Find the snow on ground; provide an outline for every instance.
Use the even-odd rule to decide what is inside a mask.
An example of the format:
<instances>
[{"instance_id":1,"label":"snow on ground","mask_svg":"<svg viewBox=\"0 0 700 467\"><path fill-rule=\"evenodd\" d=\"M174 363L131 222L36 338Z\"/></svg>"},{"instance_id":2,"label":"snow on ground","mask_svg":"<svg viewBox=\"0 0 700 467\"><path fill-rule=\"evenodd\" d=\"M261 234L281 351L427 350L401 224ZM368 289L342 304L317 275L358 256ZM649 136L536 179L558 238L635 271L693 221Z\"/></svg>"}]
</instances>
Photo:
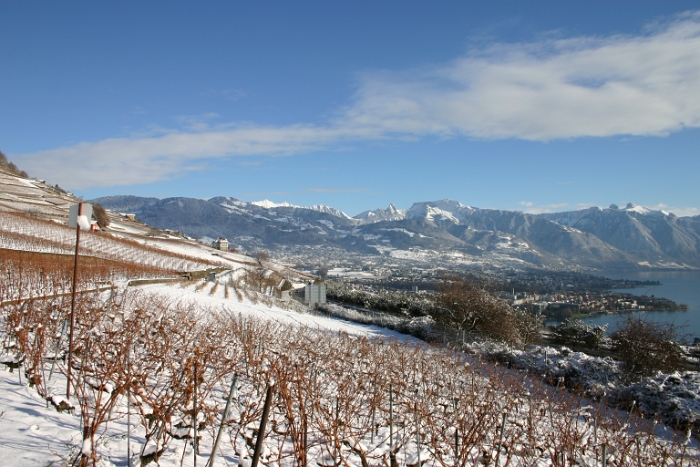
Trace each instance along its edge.
<instances>
[{"instance_id":1,"label":"snow on ground","mask_svg":"<svg viewBox=\"0 0 700 467\"><path fill-rule=\"evenodd\" d=\"M62 465L61 459L67 459L79 452L82 440L79 413L58 412L54 407L41 398L34 388L29 387L21 369L11 372L3 368L0 372L0 464L9 467L41 465ZM214 284L197 281L180 286L157 284L139 287L143 293L160 295L174 301L191 302L202 309L216 309L230 314L233 320L240 315L318 330L344 333L351 336L388 338L394 340L420 342L412 338L377 326L365 326L350 322L286 310L277 305L269 306L262 303L254 304L246 297L240 302L232 291L229 299L225 297L225 287L219 285L215 292L211 293ZM113 411L114 418L99 441L98 449L102 459L99 464L104 467L126 465L127 437L126 404L121 404ZM183 441L173 441L168 447L161 460L161 466L193 465L193 454L191 445ZM134 413L131 422L134 433L132 440L132 465L139 465L138 453L145 441L139 428L139 421ZM65 393L65 377L58 372L54 372L50 385L58 398ZM226 442L221 445L221 465L229 465L238 456L231 450L230 443ZM204 466L214 438L206 431L202 443L203 448L198 464ZM71 404L77 407L79 403L72 399Z\"/></svg>"},{"instance_id":2,"label":"snow on ground","mask_svg":"<svg viewBox=\"0 0 700 467\"><path fill-rule=\"evenodd\" d=\"M261 201L255 201L248 203L250 204L262 207L268 209L278 207L286 207L297 208L310 209L303 207L294 205L287 202L279 203L275 203L266 199Z\"/></svg>"},{"instance_id":3,"label":"snow on ground","mask_svg":"<svg viewBox=\"0 0 700 467\"><path fill-rule=\"evenodd\" d=\"M474 342L464 345L465 349L471 353L491 358L534 375L538 375L556 386L567 386L597 400L604 400L612 406L634 406L648 417L652 418L657 417L664 423L675 426L688 427L696 434L700 429L700 373L692 371L678 372L647 377L630 384L625 381L623 364L609 357L598 357L574 351L566 347L558 348L531 345L524 351L489 342Z\"/></svg>"},{"instance_id":4,"label":"snow on ground","mask_svg":"<svg viewBox=\"0 0 700 467\"><path fill-rule=\"evenodd\" d=\"M595 466L598 439L610 443L611 465L628 465L625 460L639 457L642 466L659 458L659 445L642 446L648 438L630 433L627 414L598 425L591 424L595 408L564 395L495 367L470 361L461 354L442 348L419 345L393 346L394 337L415 345L418 341L386 330L284 309L284 303L240 289L241 297L223 283L195 281L171 285L142 286L136 293L152 294L167 298L166 302L194 303L198 320L206 319L207 309L217 313L210 316L252 317L285 325L263 345L248 348L259 356L269 350L271 358L292 359L284 368L306 378L300 387L308 385L319 388L308 397L317 397L312 422L316 428L310 434L309 465L336 465L328 438L321 431L328 421L338 420L338 412L350 414L350 423L337 424L347 465L360 465L359 453L368 453L370 466L382 465L387 460L389 432L386 410L378 410L379 428L374 434L369 427L374 426L374 411L368 410L375 381L394 381L394 441L401 448L396 458L401 465L417 464L416 423L422 423L424 432L441 436L439 451L421 443L420 458L430 467L456 464L450 445L455 435L455 423L460 423L460 434L485 421L487 427L476 435L479 439L468 445L469 465L482 460L492 465L507 456L506 465L531 466L561 465L558 440L577 440L570 455L582 466ZM59 413L39 397L17 371L0 371L0 458L4 466L56 465L85 449L81 434L79 414ZM261 402L260 382L254 380L264 366L255 366L248 376L249 357L239 355L240 378L231 420L249 420L224 439L216 465L248 465L259 416L252 412ZM126 398L120 397L109 423L98 431L96 449L103 467L127 465L127 445ZM163 467L194 465L192 444L187 440L172 439L158 461ZM291 438L272 428L264 444L269 466L299 464L289 453L279 464L271 459L283 452L293 453ZM144 421L134 415L131 419L133 465L139 465L138 452L153 445L145 439ZM673 454L680 465L698 465L697 443L689 439L673 446ZM197 465L204 465L211 453L215 424L203 429ZM227 389L217 387L207 400L219 417ZM168 423L168 430L191 437L190 421L177 418ZM299 335L305 343L311 334L330 338L308 341L314 345L285 353ZM51 386L57 398L64 394L65 379L56 372ZM275 406L272 417L279 429L285 422L284 405ZM309 358L317 352L330 357L317 369ZM504 427L509 449L501 449L497 426ZM378 337L384 345L366 345L369 341L355 337ZM555 360L552 350L543 363ZM264 332L257 332L254 337L264 340ZM415 413L423 413L426 419L415 419ZM249 365L259 365L253 355ZM350 387L335 384L340 379ZM310 365L299 372L305 361ZM386 392L380 403L386 405Z\"/></svg>"},{"instance_id":5,"label":"snow on ground","mask_svg":"<svg viewBox=\"0 0 700 467\"><path fill-rule=\"evenodd\" d=\"M174 253L211 261L213 260L227 263L234 267L244 264L257 265L257 260L242 254L217 250L197 243L192 241L181 240L163 239L155 237L147 240L147 245Z\"/></svg>"},{"instance_id":6,"label":"snow on ground","mask_svg":"<svg viewBox=\"0 0 700 467\"><path fill-rule=\"evenodd\" d=\"M47 404L35 390L27 385L26 379L19 380L20 371L16 370L12 373L2 368L0 372L0 431L0 457L3 466L46 466L59 461L61 456L66 457L70 455L71 445L77 445L80 439L80 421L78 416L66 412L60 413L52 406ZM62 382L65 391L65 379L60 375L54 375L53 383ZM61 391L56 383L56 391Z\"/></svg>"},{"instance_id":7,"label":"snow on ground","mask_svg":"<svg viewBox=\"0 0 700 467\"><path fill-rule=\"evenodd\" d=\"M129 223L116 222L118 223L113 223L108 227L108 231L119 234L120 233L124 234L141 235L143 234L143 229Z\"/></svg>"},{"instance_id":8,"label":"snow on ground","mask_svg":"<svg viewBox=\"0 0 700 467\"><path fill-rule=\"evenodd\" d=\"M199 291L195 290L202 282L189 283L184 288L170 285L154 284L139 288L146 292L162 295L176 301L195 302L200 306L212 308L229 313L234 317L240 314L284 324L298 325L314 329L346 333L355 336L392 338L401 341L407 341L420 342L414 338L377 326L367 326L347 321L284 309L285 303L276 299L274 305L270 306L260 303L254 304L244 295L243 300L239 302L234 292L230 292L230 298L225 298L225 289L222 285L218 286L216 291L213 295L210 293L215 283L209 283ZM297 301L292 303L297 306Z\"/></svg>"},{"instance_id":9,"label":"snow on ground","mask_svg":"<svg viewBox=\"0 0 700 467\"><path fill-rule=\"evenodd\" d=\"M367 271L354 270L350 268L338 267L329 269L327 277L341 277L346 279L355 278L353 279L366 278L373 278L377 276L373 272Z\"/></svg>"}]
</instances>

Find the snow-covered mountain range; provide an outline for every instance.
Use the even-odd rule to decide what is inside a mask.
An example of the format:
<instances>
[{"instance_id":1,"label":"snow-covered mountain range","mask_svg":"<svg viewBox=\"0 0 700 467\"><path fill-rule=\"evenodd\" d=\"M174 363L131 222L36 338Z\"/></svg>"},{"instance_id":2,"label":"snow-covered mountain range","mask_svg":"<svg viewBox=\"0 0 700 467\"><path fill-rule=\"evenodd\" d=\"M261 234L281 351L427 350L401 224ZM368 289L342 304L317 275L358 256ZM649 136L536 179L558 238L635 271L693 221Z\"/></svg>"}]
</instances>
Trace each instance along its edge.
<instances>
[{"instance_id":1,"label":"snow-covered mountain range","mask_svg":"<svg viewBox=\"0 0 700 467\"><path fill-rule=\"evenodd\" d=\"M700 216L683 217L630 204L623 208L613 205L608 208L597 207L576 211L534 215L521 212L474 208L450 199L415 203L408 210L399 210L393 205L351 217L339 210L321 205L306 207L267 201L247 202L227 197L218 197L207 200L184 198L157 199L128 196L115 196L92 200L113 211L135 213L140 220L155 227L179 230L192 236L207 237L227 237L232 244L247 250L259 248L276 249L291 246L331 246L355 253L407 257L417 252L453 253L464 257L466 262L473 260L506 259L521 266L619 268L700 268Z\"/></svg>"}]
</instances>

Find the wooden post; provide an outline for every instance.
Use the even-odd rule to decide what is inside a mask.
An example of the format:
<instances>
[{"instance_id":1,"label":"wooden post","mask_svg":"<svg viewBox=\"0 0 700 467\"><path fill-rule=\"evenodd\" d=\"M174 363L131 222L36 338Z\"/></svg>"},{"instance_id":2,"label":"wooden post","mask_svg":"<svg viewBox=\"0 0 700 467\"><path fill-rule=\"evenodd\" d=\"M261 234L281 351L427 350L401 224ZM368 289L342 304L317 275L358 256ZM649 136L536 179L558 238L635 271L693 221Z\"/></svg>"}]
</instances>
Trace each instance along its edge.
<instances>
[{"instance_id":1,"label":"wooden post","mask_svg":"<svg viewBox=\"0 0 700 467\"><path fill-rule=\"evenodd\" d=\"M417 467L421 467L421 458L420 429L420 418L418 412L418 403L416 398L415 409L416 434L417 456Z\"/></svg>"},{"instance_id":2,"label":"wooden post","mask_svg":"<svg viewBox=\"0 0 700 467\"><path fill-rule=\"evenodd\" d=\"M457 427L455 430L455 460L456 462L459 457L459 431Z\"/></svg>"},{"instance_id":3,"label":"wooden post","mask_svg":"<svg viewBox=\"0 0 700 467\"><path fill-rule=\"evenodd\" d=\"M390 410L389 412L390 416L389 420L390 436L389 444L390 448L390 452L393 448L393 399L392 386L390 383L389 388L389 394Z\"/></svg>"},{"instance_id":4,"label":"wooden post","mask_svg":"<svg viewBox=\"0 0 700 467\"><path fill-rule=\"evenodd\" d=\"M507 413L505 411L503 414L503 419L501 427L498 446L496 452L496 467L499 467L500 463L500 452L503 441L505 426L507 417Z\"/></svg>"},{"instance_id":5,"label":"wooden post","mask_svg":"<svg viewBox=\"0 0 700 467\"><path fill-rule=\"evenodd\" d=\"M602 449L602 467L607 467L607 448L606 444L603 444Z\"/></svg>"},{"instance_id":6,"label":"wooden post","mask_svg":"<svg viewBox=\"0 0 700 467\"><path fill-rule=\"evenodd\" d=\"M227 419L229 410L233 395L235 391L235 387L237 382L237 375L234 375L224 411L222 416L222 420L214 443L208 464L209 467L213 467L218 448L225 423Z\"/></svg>"},{"instance_id":7,"label":"wooden post","mask_svg":"<svg viewBox=\"0 0 700 467\"><path fill-rule=\"evenodd\" d=\"M252 460L251 467L257 467L262 450L262 446L264 439L264 433L269 413L271 403L272 395L272 386L268 386L267 390L265 403L262 417L259 429L255 447L254 455Z\"/></svg>"},{"instance_id":8,"label":"wooden post","mask_svg":"<svg viewBox=\"0 0 700 467\"><path fill-rule=\"evenodd\" d=\"M304 411L302 422L302 460L301 458L302 467L307 467L308 442L308 424L306 411Z\"/></svg>"},{"instance_id":9,"label":"wooden post","mask_svg":"<svg viewBox=\"0 0 700 467\"><path fill-rule=\"evenodd\" d=\"M130 421L131 419L130 415L131 410L130 395L131 391L130 387L131 383L131 362L129 356L131 355L127 355L127 375L128 379L127 386L127 466L131 467L131 425Z\"/></svg>"},{"instance_id":10,"label":"wooden post","mask_svg":"<svg viewBox=\"0 0 700 467\"><path fill-rule=\"evenodd\" d=\"M52 363L48 380L50 381L52 377L52 374L54 370L55 362L57 358L59 349L60 349L60 344L64 335L66 326L66 320L64 320L62 326L60 336L56 345L54 356Z\"/></svg>"},{"instance_id":11,"label":"wooden post","mask_svg":"<svg viewBox=\"0 0 700 467\"><path fill-rule=\"evenodd\" d=\"M194 367L194 376L193 399L193 466L196 467L197 465L197 454L198 449L197 428L197 406L198 402L197 397L198 396L197 391L198 382L197 379L197 367L198 351L195 358Z\"/></svg>"},{"instance_id":12,"label":"wooden post","mask_svg":"<svg viewBox=\"0 0 700 467\"><path fill-rule=\"evenodd\" d=\"M70 399L72 364L73 347L74 327L74 321L75 323L74 315L75 301L77 282L77 273L79 252L80 230L80 223L78 220L76 230L76 242L74 264L74 269L72 289L69 338L68 368L67 369L67 380L66 399ZM78 217L82 216L82 209L83 203L81 202L78 206Z\"/></svg>"}]
</instances>

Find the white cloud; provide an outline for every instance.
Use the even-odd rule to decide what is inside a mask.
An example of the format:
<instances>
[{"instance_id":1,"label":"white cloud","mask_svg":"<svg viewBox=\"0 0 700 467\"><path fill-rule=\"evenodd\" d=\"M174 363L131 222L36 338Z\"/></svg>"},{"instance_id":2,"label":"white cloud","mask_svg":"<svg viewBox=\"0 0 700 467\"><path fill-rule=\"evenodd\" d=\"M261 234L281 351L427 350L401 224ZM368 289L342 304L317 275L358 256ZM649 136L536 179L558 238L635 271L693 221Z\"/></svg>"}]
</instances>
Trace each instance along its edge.
<instances>
[{"instance_id":1,"label":"white cloud","mask_svg":"<svg viewBox=\"0 0 700 467\"><path fill-rule=\"evenodd\" d=\"M377 73L364 75L352 108L346 113L350 123L362 127L381 128L387 133L458 135L488 139L514 138L535 141L620 135L664 135L686 128L700 126L700 18L700 13L681 15L672 22L640 36L617 36L605 38L580 37L523 44L501 44L474 51L444 66L405 73Z\"/></svg>"},{"instance_id":2,"label":"white cloud","mask_svg":"<svg viewBox=\"0 0 700 467\"><path fill-rule=\"evenodd\" d=\"M518 204L523 207L522 212L530 214L538 214L556 212L570 210L584 209L590 205L579 204L572 206L567 203L556 203L544 205L536 205L532 202L523 201Z\"/></svg>"},{"instance_id":3,"label":"white cloud","mask_svg":"<svg viewBox=\"0 0 700 467\"><path fill-rule=\"evenodd\" d=\"M70 189L80 189L97 186L104 187L154 182L168 179L188 171L202 168L205 159L239 155L282 155L316 150L339 138L337 130L306 125L295 125L286 127L243 126L231 129L209 131L198 133L173 132L156 137L115 138L93 143L85 143L29 154L13 156L25 170Z\"/></svg>"},{"instance_id":4,"label":"white cloud","mask_svg":"<svg viewBox=\"0 0 700 467\"><path fill-rule=\"evenodd\" d=\"M645 206L653 210L658 210L672 213L679 217L694 216L700 215L700 209L695 207L688 207L670 206L666 204L662 203L658 203L657 205Z\"/></svg>"},{"instance_id":5,"label":"white cloud","mask_svg":"<svg viewBox=\"0 0 700 467\"><path fill-rule=\"evenodd\" d=\"M151 133L79 144L30 154L10 155L23 169L71 189L147 183L171 178L187 171L201 169L206 159L236 156L285 155L338 147L353 141L389 138L415 138L427 135L489 139L511 138L535 141L621 135L660 136L700 125L700 12L683 14L664 24L649 26L643 35L547 39L532 43L498 44L471 52L442 66L401 72L378 72L364 74L350 104L325 125L303 124L280 126L232 123L213 126L209 122L215 115L181 119L182 129L150 128Z\"/></svg>"}]
</instances>

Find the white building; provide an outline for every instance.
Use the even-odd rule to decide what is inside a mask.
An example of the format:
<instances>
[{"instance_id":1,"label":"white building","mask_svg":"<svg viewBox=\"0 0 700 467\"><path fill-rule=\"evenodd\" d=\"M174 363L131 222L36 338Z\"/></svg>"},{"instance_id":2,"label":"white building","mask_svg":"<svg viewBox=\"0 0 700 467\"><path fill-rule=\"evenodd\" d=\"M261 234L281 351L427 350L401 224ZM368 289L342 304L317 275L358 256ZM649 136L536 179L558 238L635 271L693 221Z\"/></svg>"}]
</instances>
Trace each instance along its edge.
<instances>
[{"instance_id":1,"label":"white building","mask_svg":"<svg viewBox=\"0 0 700 467\"><path fill-rule=\"evenodd\" d=\"M326 283L315 284L310 282L305 285L304 301L310 306L311 306L317 303L321 304L326 303Z\"/></svg>"},{"instance_id":2,"label":"white building","mask_svg":"<svg viewBox=\"0 0 700 467\"><path fill-rule=\"evenodd\" d=\"M212 247L219 250L224 251L228 251L229 247L228 239L221 237L213 242L212 242Z\"/></svg>"}]
</instances>

